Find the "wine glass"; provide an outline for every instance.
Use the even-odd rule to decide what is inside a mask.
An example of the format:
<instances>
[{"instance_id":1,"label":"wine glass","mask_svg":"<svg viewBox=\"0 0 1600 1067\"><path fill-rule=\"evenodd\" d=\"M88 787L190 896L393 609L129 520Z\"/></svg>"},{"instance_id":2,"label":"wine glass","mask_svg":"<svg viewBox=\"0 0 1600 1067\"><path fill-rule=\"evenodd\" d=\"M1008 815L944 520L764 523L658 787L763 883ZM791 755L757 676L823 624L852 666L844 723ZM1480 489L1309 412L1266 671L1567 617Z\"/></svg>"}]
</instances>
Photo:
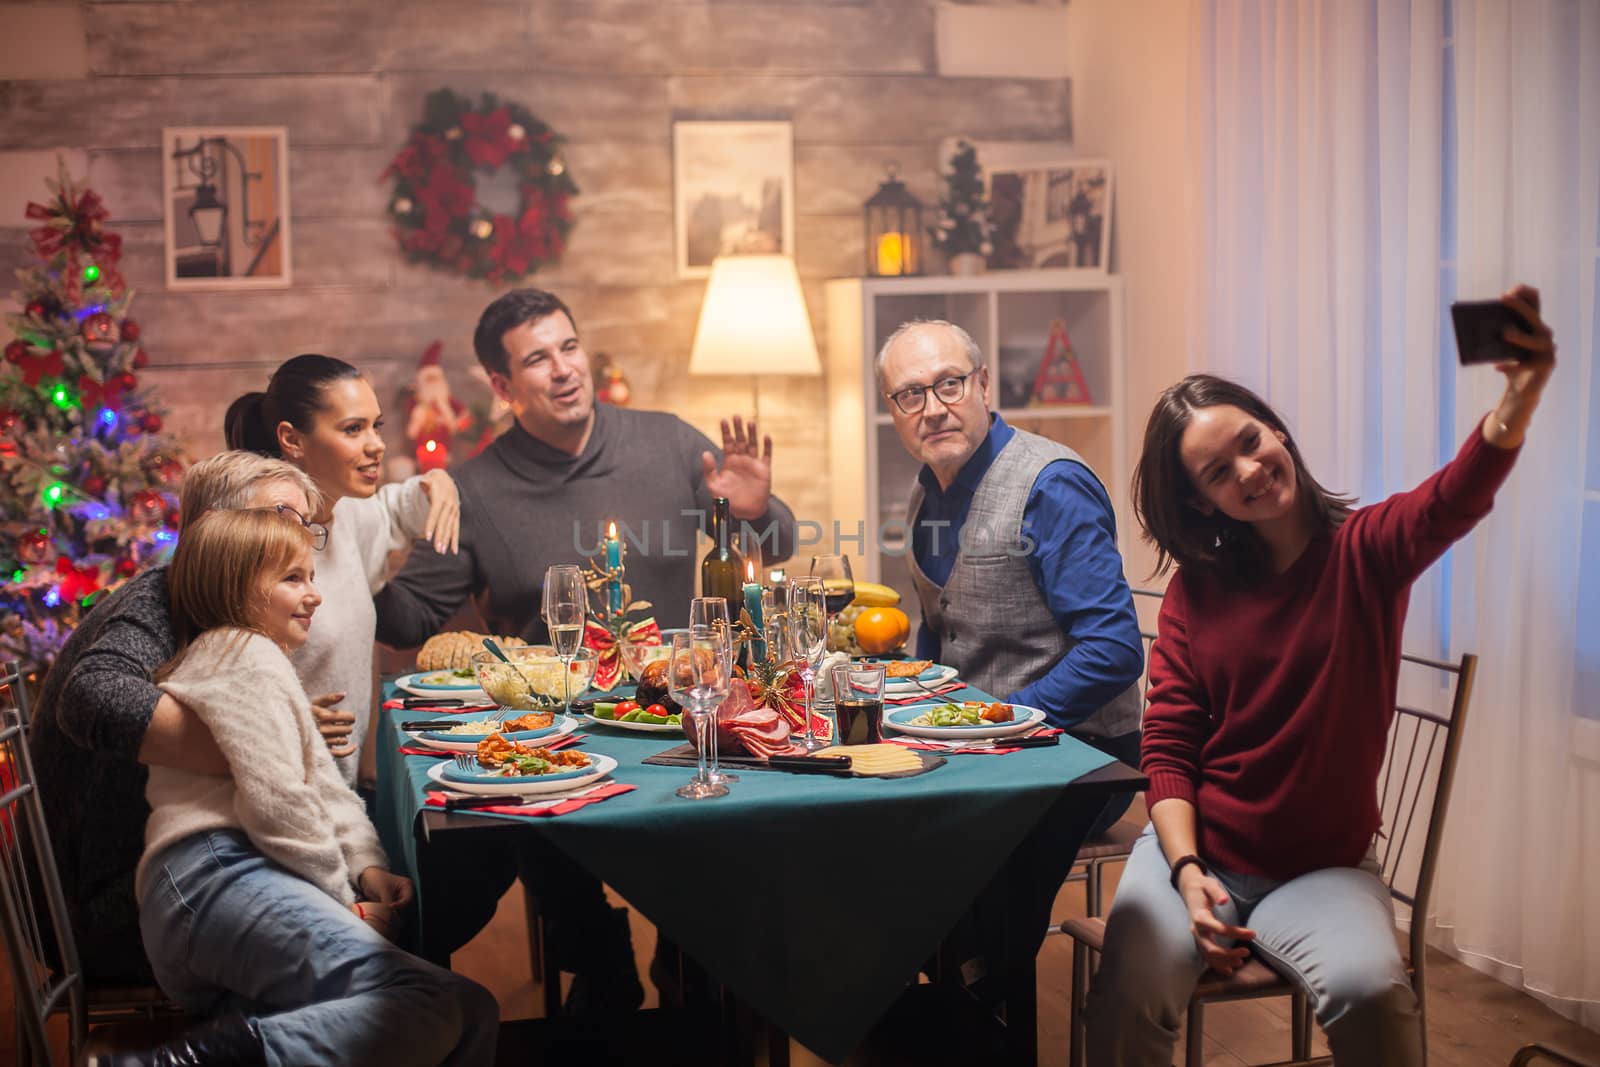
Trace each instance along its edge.
<instances>
[{"instance_id":1,"label":"wine glass","mask_svg":"<svg viewBox=\"0 0 1600 1067\"><path fill-rule=\"evenodd\" d=\"M705 626L716 630L728 636L729 645L732 650L732 633L730 625L730 610L727 600L722 597L698 597L691 600L690 627ZM723 771L719 768L718 729L712 728L711 733L710 767L709 776L712 782L728 783L739 781L739 775ZM717 709L713 709L713 722Z\"/></svg>"},{"instance_id":2,"label":"wine glass","mask_svg":"<svg viewBox=\"0 0 1600 1067\"><path fill-rule=\"evenodd\" d=\"M543 592L543 613L552 643L563 667L564 712L570 716L571 710L570 676L571 664L583 640L587 610L587 587L581 570L577 565L550 565L545 574Z\"/></svg>"},{"instance_id":3,"label":"wine glass","mask_svg":"<svg viewBox=\"0 0 1600 1067\"><path fill-rule=\"evenodd\" d=\"M802 743L809 753L826 746L815 735L813 724L816 673L825 657L828 631L823 581L820 577L808 576L790 579L788 600L790 637L795 655L802 663L801 673L805 686L805 729Z\"/></svg>"},{"instance_id":4,"label":"wine glass","mask_svg":"<svg viewBox=\"0 0 1600 1067\"><path fill-rule=\"evenodd\" d=\"M822 579L830 634L832 622L854 599L855 592L849 557L841 554L817 555L811 559L810 576Z\"/></svg>"},{"instance_id":5,"label":"wine glass","mask_svg":"<svg viewBox=\"0 0 1600 1067\"><path fill-rule=\"evenodd\" d=\"M727 795L729 791L725 784L711 780L707 766L708 742L707 733L709 715L728 694L731 677L731 655L726 632L707 627L691 627L689 631L673 635L668 671L669 692L683 707L697 733L698 772L690 781L676 790L678 796L690 799L701 799Z\"/></svg>"}]
</instances>

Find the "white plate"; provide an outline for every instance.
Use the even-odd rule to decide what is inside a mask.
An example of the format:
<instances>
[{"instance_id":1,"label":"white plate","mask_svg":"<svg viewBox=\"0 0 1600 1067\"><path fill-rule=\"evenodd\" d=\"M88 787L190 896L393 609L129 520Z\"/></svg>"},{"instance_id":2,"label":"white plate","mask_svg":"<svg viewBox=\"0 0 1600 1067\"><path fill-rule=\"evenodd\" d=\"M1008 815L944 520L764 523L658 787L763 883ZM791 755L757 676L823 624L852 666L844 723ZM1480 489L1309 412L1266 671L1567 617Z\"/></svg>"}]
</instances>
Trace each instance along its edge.
<instances>
[{"instance_id":1,"label":"white plate","mask_svg":"<svg viewBox=\"0 0 1600 1067\"><path fill-rule=\"evenodd\" d=\"M509 778L503 783L455 782L442 778L443 773L450 761L438 762L428 769L428 777L437 787L449 791L482 795L507 795L518 796L561 793L586 787L615 769L618 764L614 758L598 753L590 753L592 773L542 782L538 777Z\"/></svg>"},{"instance_id":2,"label":"white plate","mask_svg":"<svg viewBox=\"0 0 1600 1067\"><path fill-rule=\"evenodd\" d=\"M908 720L926 713L929 709L949 702L931 701L925 704L886 709L884 717L884 728L908 735L940 740L972 740L1003 737L1021 733L1034 729L1044 721L1046 715L1040 709L1018 704L1012 705L1015 718L1010 722L999 724L986 723L982 725L941 727L915 726L894 721L898 719Z\"/></svg>"},{"instance_id":3,"label":"white plate","mask_svg":"<svg viewBox=\"0 0 1600 1067\"><path fill-rule=\"evenodd\" d=\"M600 718L591 714L586 717L587 722L598 726L611 727L629 731L651 733L667 733L684 734L682 725L636 722L627 722L611 719Z\"/></svg>"},{"instance_id":4,"label":"white plate","mask_svg":"<svg viewBox=\"0 0 1600 1067\"><path fill-rule=\"evenodd\" d=\"M413 744L442 751L476 753L479 741L488 734L476 737L464 736L461 741L446 741L427 738L422 736L421 732L411 732L407 733ZM557 714L555 728L552 732L543 734L536 738L522 742L537 747L573 732L578 728L578 723L573 717ZM512 719L526 712L515 711L507 714Z\"/></svg>"},{"instance_id":5,"label":"white plate","mask_svg":"<svg viewBox=\"0 0 1600 1067\"><path fill-rule=\"evenodd\" d=\"M931 678L885 678L885 694L894 697L906 696L937 689L948 683L957 676L957 669L947 665L937 665L932 669L938 672Z\"/></svg>"},{"instance_id":6,"label":"white plate","mask_svg":"<svg viewBox=\"0 0 1600 1067\"><path fill-rule=\"evenodd\" d=\"M433 671L424 671L403 675L394 680L396 687L415 696L445 699L458 699L469 702L490 702L491 698L477 684L468 684L458 687L425 686L417 684L416 680L429 674L438 673Z\"/></svg>"}]
</instances>

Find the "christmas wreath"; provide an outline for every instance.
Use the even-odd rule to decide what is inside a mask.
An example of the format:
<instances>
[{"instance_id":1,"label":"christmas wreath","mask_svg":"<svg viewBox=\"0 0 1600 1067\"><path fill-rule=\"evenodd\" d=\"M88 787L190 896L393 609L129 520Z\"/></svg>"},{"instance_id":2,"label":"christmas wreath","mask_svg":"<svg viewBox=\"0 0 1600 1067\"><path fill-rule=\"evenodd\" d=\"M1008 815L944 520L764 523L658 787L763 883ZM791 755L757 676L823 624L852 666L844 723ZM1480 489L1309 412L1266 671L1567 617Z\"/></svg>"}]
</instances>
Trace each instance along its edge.
<instances>
[{"instance_id":1,"label":"christmas wreath","mask_svg":"<svg viewBox=\"0 0 1600 1067\"><path fill-rule=\"evenodd\" d=\"M467 98L444 88L427 96L423 119L383 174L396 180L389 208L396 225L396 238L408 259L499 283L521 279L560 257L573 224L568 201L579 192L560 154L561 138L528 110L485 93L476 106ZM505 165L514 168L521 199L515 215L495 214L478 202L475 173L494 173Z\"/></svg>"}]
</instances>

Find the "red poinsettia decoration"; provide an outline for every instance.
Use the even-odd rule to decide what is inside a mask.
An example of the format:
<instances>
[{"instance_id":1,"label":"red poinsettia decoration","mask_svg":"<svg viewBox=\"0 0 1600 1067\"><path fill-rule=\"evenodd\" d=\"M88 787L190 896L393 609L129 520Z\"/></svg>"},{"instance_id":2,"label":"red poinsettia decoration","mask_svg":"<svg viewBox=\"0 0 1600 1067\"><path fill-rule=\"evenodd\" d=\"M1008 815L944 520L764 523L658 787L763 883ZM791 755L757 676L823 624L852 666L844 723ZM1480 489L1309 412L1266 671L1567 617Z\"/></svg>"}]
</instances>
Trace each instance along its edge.
<instances>
[{"instance_id":1,"label":"red poinsettia decoration","mask_svg":"<svg viewBox=\"0 0 1600 1067\"><path fill-rule=\"evenodd\" d=\"M37 387L42 380L60 377L64 369L64 354L58 349L52 349L44 353L35 352L24 356L20 365L22 372L22 380L28 387Z\"/></svg>"},{"instance_id":2,"label":"red poinsettia decoration","mask_svg":"<svg viewBox=\"0 0 1600 1067\"><path fill-rule=\"evenodd\" d=\"M464 150L480 168L497 169L518 147L517 141L510 136L509 132L513 124L508 107L502 106L487 114L470 112L462 116L461 124L465 134Z\"/></svg>"},{"instance_id":3,"label":"red poinsettia decoration","mask_svg":"<svg viewBox=\"0 0 1600 1067\"><path fill-rule=\"evenodd\" d=\"M98 591L101 587L99 566L90 565L77 566L70 557L63 555L57 559L56 572L60 577L59 596L63 602L76 602Z\"/></svg>"},{"instance_id":4,"label":"red poinsettia decoration","mask_svg":"<svg viewBox=\"0 0 1600 1067\"><path fill-rule=\"evenodd\" d=\"M87 375L82 375L79 380L79 392L81 402L85 410L94 411L103 407L118 411L122 405L123 393L132 389L134 380L132 375L118 375L103 383L95 380Z\"/></svg>"}]
</instances>

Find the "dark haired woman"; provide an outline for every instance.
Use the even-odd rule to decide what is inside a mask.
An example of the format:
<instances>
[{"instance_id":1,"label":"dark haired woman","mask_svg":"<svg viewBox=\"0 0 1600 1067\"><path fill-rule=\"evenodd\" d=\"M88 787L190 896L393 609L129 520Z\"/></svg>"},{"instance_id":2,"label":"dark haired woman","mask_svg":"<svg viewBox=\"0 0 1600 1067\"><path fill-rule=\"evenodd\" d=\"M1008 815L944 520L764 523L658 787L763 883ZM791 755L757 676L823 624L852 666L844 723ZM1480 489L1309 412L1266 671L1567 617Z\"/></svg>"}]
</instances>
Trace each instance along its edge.
<instances>
[{"instance_id":1,"label":"dark haired woman","mask_svg":"<svg viewBox=\"0 0 1600 1067\"><path fill-rule=\"evenodd\" d=\"M299 678L313 697L315 715L347 782L369 787L375 779L375 753L364 743L377 712L372 698L373 645L377 619L371 598L384 584L389 553L424 537L439 551L456 551L460 523L459 498L454 481L441 469L380 487L384 451L381 410L373 387L355 366L325 355L303 354L286 361L274 373L265 392L246 393L231 404L224 419L228 446L284 459L310 474L325 498L327 542L316 555L316 580L326 599L308 641L293 657ZM359 761L347 757L359 750Z\"/></svg>"},{"instance_id":2,"label":"dark haired woman","mask_svg":"<svg viewBox=\"0 0 1600 1067\"><path fill-rule=\"evenodd\" d=\"M1281 417L1248 389L1212 376L1193 375L1164 392L1150 417L1134 484L1135 507L1147 539L1158 547L1158 573L1176 563L1152 651L1142 750L1152 822L1134 849L1108 919L1105 953L1089 1000L1088 1060L1098 1066L1168 1064L1185 1006L1202 971L1232 974L1252 950L1306 986L1337 1063L1398 1065L1424 1063L1418 1007L1395 945L1391 899L1376 873L1370 846L1380 824L1375 790L1396 695L1404 617L1412 581L1486 514L1513 461L1554 364L1555 345L1538 312L1538 292L1522 286L1501 299L1526 320L1527 331L1507 331L1507 340L1529 353L1529 361L1499 365L1507 389L1450 463L1413 490L1359 510L1312 479Z\"/></svg>"}]
</instances>

